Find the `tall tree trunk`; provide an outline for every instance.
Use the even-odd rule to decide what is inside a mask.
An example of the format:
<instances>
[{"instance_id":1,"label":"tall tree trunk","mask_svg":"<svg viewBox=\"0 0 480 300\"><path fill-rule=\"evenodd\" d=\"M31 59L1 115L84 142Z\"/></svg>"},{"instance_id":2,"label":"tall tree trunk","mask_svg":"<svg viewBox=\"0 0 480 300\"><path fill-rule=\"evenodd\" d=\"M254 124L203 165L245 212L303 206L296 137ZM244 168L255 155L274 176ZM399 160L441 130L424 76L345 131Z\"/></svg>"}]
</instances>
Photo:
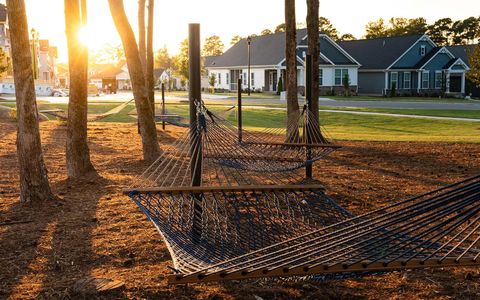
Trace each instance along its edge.
<instances>
[{"instance_id":1,"label":"tall tree trunk","mask_svg":"<svg viewBox=\"0 0 480 300\"><path fill-rule=\"evenodd\" d=\"M69 178L79 178L89 174L97 174L91 162L87 140L88 87L88 48L79 40L78 35L81 28L86 25L87 19L86 0L65 0L65 19L69 61L70 85L70 91L68 109L66 150L67 172Z\"/></svg>"},{"instance_id":2,"label":"tall tree trunk","mask_svg":"<svg viewBox=\"0 0 480 300\"><path fill-rule=\"evenodd\" d=\"M7 0L8 16L10 31L12 54L13 71L14 75L17 112L17 152L19 161L20 181L20 199L24 202L34 202L55 199L50 187L46 168L44 162L42 151L38 120L38 114L34 84L32 64L32 58L30 50L28 26L24 0Z\"/></svg>"},{"instance_id":3,"label":"tall tree trunk","mask_svg":"<svg viewBox=\"0 0 480 300\"><path fill-rule=\"evenodd\" d=\"M135 101L143 147L144 160L151 161L157 159L160 153L160 149L157 137L157 133L152 111L151 106L148 102L145 78L140 59L140 57L136 42L135 37L124 10L123 0L108 0L114 23L121 38L124 49L131 81Z\"/></svg>"},{"instance_id":4,"label":"tall tree trunk","mask_svg":"<svg viewBox=\"0 0 480 300\"><path fill-rule=\"evenodd\" d=\"M297 91L297 73L296 50L297 45L296 40L296 29L295 6L295 0L285 0L285 13L286 35L286 47L285 51L286 63L286 76L285 80L286 84L287 98L287 140L294 143L298 138L298 127L293 125L298 120L299 109Z\"/></svg>"},{"instance_id":5,"label":"tall tree trunk","mask_svg":"<svg viewBox=\"0 0 480 300\"><path fill-rule=\"evenodd\" d=\"M319 0L307 0L307 20L308 48L308 52L312 58L312 85L311 92L312 104L310 108L312 118L311 119L311 125L316 128L312 131L316 134L312 137L313 142L325 142L320 133L319 118L319 65L320 61L319 24Z\"/></svg>"},{"instance_id":6,"label":"tall tree trunk","mask_svg":"<svg viewBox=\"0 0 480 300\"><path fill-rule=\"evenodd\" d=\"M155 114L154 81L154 62L153 41L154 19L154 0L148 0L148 15L147 38L147 54L146 75L146 79L148 95L148 100L151 104L153 113Z\"/></svg>"},{"instance_id":7,"label":"tall tree trunk","mask_svg":"<svg viewBox=\"0 0 480 300\"><path fill-rule=\"evenodd\" d=\"M147 61L146 42L145 19L145 12L146 0L139 0L138 3L138 35L139 33L138 40L138 47L143 71L146 77L147 65Z\"/></svg>"}]
</instances>

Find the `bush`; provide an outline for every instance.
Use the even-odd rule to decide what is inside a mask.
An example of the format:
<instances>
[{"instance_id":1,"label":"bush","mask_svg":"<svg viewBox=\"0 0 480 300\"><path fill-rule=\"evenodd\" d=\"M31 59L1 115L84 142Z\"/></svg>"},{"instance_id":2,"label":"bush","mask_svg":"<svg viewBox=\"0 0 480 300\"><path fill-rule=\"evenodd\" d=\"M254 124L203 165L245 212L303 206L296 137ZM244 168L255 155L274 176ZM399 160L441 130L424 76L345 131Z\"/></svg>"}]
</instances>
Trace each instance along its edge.
<instances>
[{"instance_id":1,"label":"bush","mask_svg":"<svg viewBox=\"0 0 480 300\"><path fill-rule=\"evenodd\" d=\"M277 95L281 95L280 94L283 90L283 82L282 77L280 77L277 85Z\"/></svg>"},{"instance_id":2,"label":"bush","mask_svg":"<svg viewBox=\"0 0 480 300\"><path fill-rule=\"evenodd\" d=\"M396 97L396 84L397 83L393 82L391 88L391 92L390 90L391 97Z\"/></svg>"}]
</instances>

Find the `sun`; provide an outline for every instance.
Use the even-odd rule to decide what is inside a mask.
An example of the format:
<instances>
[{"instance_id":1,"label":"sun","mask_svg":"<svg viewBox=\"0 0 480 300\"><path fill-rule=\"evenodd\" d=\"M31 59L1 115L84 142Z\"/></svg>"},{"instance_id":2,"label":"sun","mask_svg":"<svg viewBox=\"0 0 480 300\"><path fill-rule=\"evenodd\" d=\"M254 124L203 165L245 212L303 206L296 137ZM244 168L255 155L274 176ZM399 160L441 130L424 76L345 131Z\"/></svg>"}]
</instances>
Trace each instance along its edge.
<instances>
[{"instance_id":1,"label":"sun","mask_svg":"<svg viewBox=\"0 0 480 300\"><path fill-rule=\"evenodd\" d=\"M79 29L78 34L78 38L81 43L86 46L90 49L92 50L96 50L100 49L105 46L105 42L104 38L93 30L92 31L91 27L86 26Z\"/></svg>"},{"instance_id":2,"label":"sun","mask_svg":"<svg viewBox=\"0 0 480 300\"><path fill-rule=\"evenodd\" d=\"M91 40L88 27L82 27L81 29L80 27L78 34L78 38L81 43L86 46L89 46L91 42Z\"/></svg>"}]
</instances>

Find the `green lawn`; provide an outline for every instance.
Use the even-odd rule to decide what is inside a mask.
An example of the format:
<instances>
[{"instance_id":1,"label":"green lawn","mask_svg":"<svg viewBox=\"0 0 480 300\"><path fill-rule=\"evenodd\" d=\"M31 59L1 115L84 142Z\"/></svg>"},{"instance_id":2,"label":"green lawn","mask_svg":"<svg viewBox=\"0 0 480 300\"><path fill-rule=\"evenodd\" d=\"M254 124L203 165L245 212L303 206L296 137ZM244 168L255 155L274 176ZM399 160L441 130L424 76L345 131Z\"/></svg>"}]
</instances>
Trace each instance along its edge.
<instances>
[{"instance_id":1,"label":"green lawn","mask_svg":"<svg viewBox=\"0 0 480 300\"><path fill-rule=\"evenodd\" d=\"M476 119L480 119L480 110L440 110L418 109L392 109L370 108L338 108L334 107L322 106L321 109L331 110L350 111L370 112L387 113L394 114L417 115L443 117L468 118Z\"/></svg>"},{"instance_id":2,"label":"green lawn","mask_svg":"<svg viewBox=\"0 0 480 300\"><path fill-rule=\"evenodd\" d=\"M329 135L338 140L399 141L428 141L463 142L480 143L480 123L457 121L434 120L410 118L366 115L356 115L340 113L321 112L320 117L325 130ZM243 112L244 118L243 122L246 129L255 130L261 130L265 128L284 128L286 111L268 109L260 110L245 108ZM389 113L418 114L437 116L446 116L476 118L480 118L480 111L474 111L415 110L366 109L355 109L361 111L371 111ZM134 104L130 104L118 114L102 120L101 122L136 122L128 113L135 109ZM89 113L102 113L116 107L118 103L99 104L95 103L89 105ZM188 105L168 105L168 112L178 114L186 118L188 117ZM51 104L39 103L39 110L52 109L66 109L66 104ZM223 112L228 106L208 106L212 111ZM235 111L231 110L226 116L230 121L235 122ZM1 105L14 107L14 103L3 103Z\"/></svg>"},{"instance_id":3,"label":"green lawn","mask_svg":"<svg viewBox=\"0 0 480 300\"><path fill-rule=\"evenodd\" d=\"M270 93L252 93L249 97L246 92L242 94L242 99L279 99L279 95L274 94ZM170 92L167 92L166 95L168 97L183 97L188 98L188 92L186 91L174 91ZM238 97L236 92L224 92L222 93L205 93L203 94L209 95L220 96L224 96L234 98ZM155 93L160 94L158 91Z\"/></svg>"},{"instance_id":4,"label":"green lawn","mask_svg":"<svg viewBox=\"0 0 480 300\"><path fill-rule=\"evenodd\" d=\"M392 97L372 96L353 96L349 97L339 96L321 96L327 98L338 100L353 101L384 101L415 102L426 102L449 103L467 103L471 102L470 100L451 98L426 97L396 97L390 98Z\"/></svg>"}]
</instances>

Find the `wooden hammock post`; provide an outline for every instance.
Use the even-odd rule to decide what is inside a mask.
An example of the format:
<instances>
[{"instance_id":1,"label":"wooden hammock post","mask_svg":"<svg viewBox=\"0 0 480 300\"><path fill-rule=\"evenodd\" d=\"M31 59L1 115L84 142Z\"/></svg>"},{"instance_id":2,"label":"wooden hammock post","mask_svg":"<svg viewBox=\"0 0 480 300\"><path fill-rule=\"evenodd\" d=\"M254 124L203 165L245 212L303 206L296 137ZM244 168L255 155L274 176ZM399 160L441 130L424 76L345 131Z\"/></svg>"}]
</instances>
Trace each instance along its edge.
<instances>
[{"instance_id":1,"label":"wooden hammock post","mask_svg":"<svg viewBox=\"0 0 480 300\"><path fill-rule=\"evenodd\" d=\"M313 174L312 153L311 149L309 145L312 144L312 139L311 134L312 130L311 126L312 126L309 113L312 106L312 73L312 58L310 54L307 54L305 64L305 95L307 107L307 111L305 113L305 131L306 153L306 161L305 165L306 177L307 179L311 179L313 177L312 172Z\"/></svg>"},{"instance_id":2,"label":"wooden hammock post","mask_svg":"<svg viewBox=\"0 0 480 300\"><path fill-rule=\"evenodd\" d=\"M166 113L165 108L165 85L162 81L161 85L161 89L162 105L162 114L164 117ZM162 129L165 130L165 121L162 121Z\"/></svg>"},{"instance_id":3,"label":"wooden hammock post","mask_svg":"<svg viewBox=\"0 0 480 300\"><path fill-rule=\"evenodd\" d=\"M191 136L190 149L191 159L190 163L191 175L191 186L194 187L201 186L202 182L202 159L203 153L201 135L200 131L197 126L197 108L196 101L201 101L201 81L200 58L200 24L189 24L189 95ZM202 194L197 194L193 194L194 204L194 212L192 224L192 237L194 242L199 242L202 234Z\"/></svg>"},{"instance_id":4,"label":"wooden hammock post","mask_svg":"<svg viewBox=\"0 0 480 300\"><path fill-rule=\"evenodd\" d=\"M242 80L240 77L237 82L237 89L238 105L237 103L238 109L238 116L237 114L238 122L238 139L240 144L242 141Z\"/></svg>"}]
</instances>

